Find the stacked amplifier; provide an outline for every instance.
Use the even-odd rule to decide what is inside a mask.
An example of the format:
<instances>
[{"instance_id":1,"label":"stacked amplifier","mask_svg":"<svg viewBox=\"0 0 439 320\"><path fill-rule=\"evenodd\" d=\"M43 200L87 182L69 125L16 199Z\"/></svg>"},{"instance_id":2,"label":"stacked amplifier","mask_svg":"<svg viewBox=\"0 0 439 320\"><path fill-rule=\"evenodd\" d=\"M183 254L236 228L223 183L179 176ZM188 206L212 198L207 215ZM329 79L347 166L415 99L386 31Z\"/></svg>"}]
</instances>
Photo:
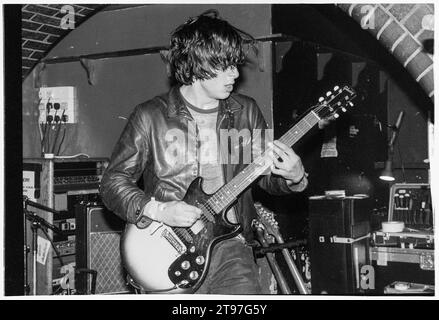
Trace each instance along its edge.
<instances>
[{"instance_id":1,"label":"stacked amplifier","mask_svg":"<svg viewBox=\"0 0 439 320\"><path fill-rule=\"evenodd\" d=\"M78 294L77 293L87 294L92 293L84 287L79 269L95 268L100 269L97 264L90 266L89 261L84 255L89 254L94 254L96 250L103 256L119 255L118 246L114 245L114 239L110 248L91 248L95 242L103 239L95 235L90 237L90 233L100 228L107 231L112 231L112 238L119 238L123 227L123 222L119 221L117 226L113 224L109 226L102 223L94 229L90 217L99 216L90 212L99 212L90 209L93 207L98 208L100 213L104 212L99 195L99 187L102 175L108 163L108 158L53 159L35 158L24 159L23 168L23 177L28 177L26 194L32 200L56 210L59 213L50 213L37 210L37 214L59 229L62 233L48 232L53 241L53 249L46 259L37 263L37 282L29 284L31 287L36 286L38 295ZM109 286L97 287L99 289L96 293L102 294L123 291L120 284L117 288ZM94 270L97 274L97 284L105 280L105 276L111 276L98 272L106 270ZM31 249L31 236L30 227L27 227L27 246ZM111 212L105 211L108 217L116 216ZM40 238L48 238L44 233L39 232ZM120 258L116 258L116 264L121 265ZM78 274L81 281L76 285ZM32 263L28 260L28 264L32 269ZM33 270L27 270L28 274L32 274ZM116 280L121 283L120 277ZM79 236L82 241L77 241Z\"/></svg>"},{"instance_id":2,"label":"stacked amplifier","mask_svg":"<svg viewBox=\"0 0 439 320\"><path fill-rule=\"evenodd\" d=\"M132 293L133 288L128 285L127 275L123 267L120 252L120 238L125 226L125 222L107 209L102 204L96 203L80 203L75 207L77 228L76 237L76 276L75 283L78 294L111 294Z\"/></svg>"},{"instance_id":3,"label":"stacked amplifier","mask_svg":"<svg viewBox=\"0 0 439 320\"><path fill-rule=\"evenodd\" d=\"M370 226L369 222L372 203L370 198L363 196L316 196L310 198L309 210L310 228L310 234L311 284L313 294L350 295L368 294L368 288L362 285L362 271L369 263L369 253L368 255L370 232Z\"/></svg>"}]
</instances>

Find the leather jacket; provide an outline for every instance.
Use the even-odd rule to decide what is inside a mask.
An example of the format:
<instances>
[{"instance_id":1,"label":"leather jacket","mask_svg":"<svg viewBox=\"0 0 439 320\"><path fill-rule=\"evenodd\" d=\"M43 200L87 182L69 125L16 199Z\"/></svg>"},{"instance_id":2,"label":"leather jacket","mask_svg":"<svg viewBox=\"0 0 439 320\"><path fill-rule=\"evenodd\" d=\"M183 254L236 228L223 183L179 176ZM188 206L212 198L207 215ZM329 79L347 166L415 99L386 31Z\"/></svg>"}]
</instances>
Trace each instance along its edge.
<instances>
[{"instance_id":1,"label":"leather jacket","mask_svg":"<svg viewBox=\"0 0 439 320\"><path fill-rule=\"evenodd\" d=\"M156 97L137 106L130 116L128 121L114 149L108 166L103 175L100 188L100 193L105 206L129 223L136 223L142 210L152 197L159 201L182 200L191 182L197 177L199 170L199 163L180 161L170 166L166 159L166 145L164 137L169 130L179 129L187 135L190 134L188 128L189 121L194 121L181 95L178 87L174 87L167 93ZM216 130L219 138L219 130L234 128L239 130L246 128L251 130L256 128L265 129L267 125L254 99L240 94L232 93L226 100L220 100ZM251 189L247 188L239 197L234 207L238 217L238 222L243 226L243 236L250 242L253 238L251 223L256 216L256 210L253 204ZM276 195L287 194L295 191L299 192L306 188L307 182L306 177L297 185L287 186L285 179L269 174L261 177L256 183L269 193ZM223 164L224 181L228 182L245 168L247 164L240 161L236 164ZM144 190L139 189L137 182L143 174L143 180Z\"/></svg>"}]
</instances>

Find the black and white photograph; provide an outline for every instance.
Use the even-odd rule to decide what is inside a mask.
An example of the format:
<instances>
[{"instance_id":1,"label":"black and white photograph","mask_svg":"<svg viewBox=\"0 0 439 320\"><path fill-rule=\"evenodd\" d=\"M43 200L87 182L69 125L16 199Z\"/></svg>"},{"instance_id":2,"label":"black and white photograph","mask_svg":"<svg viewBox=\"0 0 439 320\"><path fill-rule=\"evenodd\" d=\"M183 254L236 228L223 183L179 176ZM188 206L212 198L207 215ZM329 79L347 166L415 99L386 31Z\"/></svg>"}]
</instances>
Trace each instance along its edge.
<instances>
[{"instance_id":1,"label":"black and white photograph","mask_svg":"<svg viewBox=\"0 0 439 320\"><path fill-rule=\"evenodd\" d=\"M3 132L2 285L4 298L83 299L184 299L165 312L170 316L207 318L210 314L267 316L270 310L262 299L282 300L307 299L435 299L435 213L438 209L435 160L437 134L434 109L434 3L291 3L251 2L95 3L55 3L2 4L3 52ZM183 300L210 299L247 299L244 304L217 304L215 308L189 307Z\"/></svg>"}]
</instances>

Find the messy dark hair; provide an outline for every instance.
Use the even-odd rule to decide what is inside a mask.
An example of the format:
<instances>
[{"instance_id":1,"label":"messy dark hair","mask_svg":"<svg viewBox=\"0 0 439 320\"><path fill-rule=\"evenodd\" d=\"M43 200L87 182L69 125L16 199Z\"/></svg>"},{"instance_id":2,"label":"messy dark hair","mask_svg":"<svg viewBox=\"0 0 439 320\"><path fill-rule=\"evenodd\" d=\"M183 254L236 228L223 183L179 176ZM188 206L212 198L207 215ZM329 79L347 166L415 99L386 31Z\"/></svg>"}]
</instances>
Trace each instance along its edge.
<instances>
[{"instance_id":1,"label":"messy dark hair","mask_svg":"<svg viewBox=\"0 0 439 320\"><path fill-rule=\"evenodd\" d=\"M170 48L167 55L167 60L172 74L179 83L186 85L190 85L196 80L207 80L215 77L218 71L223 71L232 66L236 67L244 63L246 54L244 47L246 42L252 44L255 40L250 35L234 27L224 20L218 18L218 12L211 9L196 17L191 18L173 32L171 37Z\"/></svg>"}]
</instances>

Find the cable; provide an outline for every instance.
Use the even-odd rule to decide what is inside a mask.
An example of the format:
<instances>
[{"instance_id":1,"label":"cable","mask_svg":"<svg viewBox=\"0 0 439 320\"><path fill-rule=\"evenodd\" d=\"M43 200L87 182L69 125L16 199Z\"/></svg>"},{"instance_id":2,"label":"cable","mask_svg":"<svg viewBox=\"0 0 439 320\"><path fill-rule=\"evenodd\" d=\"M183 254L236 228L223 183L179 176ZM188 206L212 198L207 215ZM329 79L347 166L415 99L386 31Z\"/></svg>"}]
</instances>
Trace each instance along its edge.
<instances>
[{"instance_id":1,"label":"cable","mask_svg":"<svg viewBox=\"0 0 439 320\"><path fill-rule=\"evenodd\" d=\"M57 152L55 156L58 156L60 153L61 147L64 141L66 134L67 127L65 126L64 125L63 134L63 135L61 139L61 142L59 143Z\"/></svg>"},{"instance_id":2,"label":"cable","mask_svg":"<svg viewBox=\"0 0 439 320\"><path fill-rule=\"evenodd\" d=\"M62 159L66 159L79 157L81 156L85 156L85 157L89 158L91 157L87 154L83 153L77 153L79 154L68 156L56 156L53 158Z\"/></svg>"},{"instance_id":3,"label":"cable","mask_svg":"<svg viewBox=\"0 0 439 320\"><path fill-rule=\"evenodd\" d=\"M50 149L50 131L51 125L49 122L48 126L47 139L47 151L51 150Z\"/></svg>"},{"instance_id":4,"label":"cable","mask_svg":"<svg viewBox=\"0 0 439 320\"><path fill-rule=\"evenodd\" d=\"M64 289L60 286L56 289L57 290L53 292L52 295L58 295L59 292L60 294L63 290Z\"/></svg>"},{"instance_id":5,"label":"cable","mask_svg":"<svg viewBox=\"0 0 439 320\"><path fill-rule=\"evenodd\" d=\"M47 134L47 146L48 146L47 150L50 150L50 126L53 119L53 116L50 115L50 108L51 102L50 104L51 97L49 97L47 102L46 105L46 124L48 128L48 133L46 129L45 132L45 137ZM45 147L44 150L45 151L46 151Z\"/></svg>"},{"instance_id":6,"label":"cable","mask_svg":"<svg viewBox=\"0 0 439 320\"><path fill-rule=\"evenodd\" d=\"M63 135L60 144L59 142L57 153L54 155L56 156L60 154L62 145L63 145L66 134L67 128L67 115L65 115L65 109L61 117L61 124L65 124L64 125Z\"/></svg>"},{"instance_id":7,"label":"cable","mask_svg":"<svg viewBox=\"0 0 439 320\"><path fill-rule=\"evenodd\" d=\"M401 155L399 142L397 142L397 146L398 154L400 159L402 172L403 178L404 183L406 183L405 169L404 167L403 160Z\"/></svg>"},{"instance_id":8,"label":"cable","mask_svg":"<svg viewBox=\"0 0 439 320\"><path fill-rule=\"evenodd\" d=\"M58 121L55 120L60 117L57 115L58 110L55 110L55 113L52 120L51 119L50 124L53 122L55 122L54 123L53 127L52 125L48 126L52 128L51 129L53 132L57 126L58 122ZM53 153L56 142L56 134L55 132L55 136L53 141L52 142L53 146L51 148L50 140L48 140L48 148L48 152ZM50 133L51 131L49 129L49 134L48 139L50 138Z\"/></svg>"},{"instance_id":9,"label":"cable","mask_svg":"<svg viewBox=\"0 0 439 320\"><path fill-rule=\"evenodd\" d=\"M44 124L42 121L40 124L39 122L39 130L41 139L40 144L41 149L41 153L43 153L43 145L45 138L44 133L45 129Z\"/></svg>"},{"instance_id":10,"label":"cable","mask_svg":"<svg viewBox=\"0 0 439 320\"><path fill-rule=\"evenodd\" d=\"M58 140L60 129L61 129L62 121L61 119L62 119L65 113L65 108L62 114L61 118L58 117L59 118L57 122L57 118L56 114L55 113L56 128L57 126L55 136L52 148L51 153L54 154L57 140Z\"/></svg>"},{"instance_id":11,"label":"cable","mask_svg":"<svg viewBox=\"0 0 439 320\"><path fill-rule=\"evenodd\" d=\"M47 120L44 124L44 131L43 140L41 144L41 152L44 153L45 151L45 147L47 139L47 135L48 135L47 131L49 126Z\"/></svg>"},{"instance_id":12,"label":"cable","mask_svg":"<svg viewBox=\"0 0 439 320\"><path fill-rule=\"evenodd\" d=\"M40 111L39 106L41 102L42 98L39 98L37 105L38 109L38 127L40 135L40 140L41 142L43 138L43 134L42 129L39 122L40 116Z\"/></svg>"}]
</instances>

